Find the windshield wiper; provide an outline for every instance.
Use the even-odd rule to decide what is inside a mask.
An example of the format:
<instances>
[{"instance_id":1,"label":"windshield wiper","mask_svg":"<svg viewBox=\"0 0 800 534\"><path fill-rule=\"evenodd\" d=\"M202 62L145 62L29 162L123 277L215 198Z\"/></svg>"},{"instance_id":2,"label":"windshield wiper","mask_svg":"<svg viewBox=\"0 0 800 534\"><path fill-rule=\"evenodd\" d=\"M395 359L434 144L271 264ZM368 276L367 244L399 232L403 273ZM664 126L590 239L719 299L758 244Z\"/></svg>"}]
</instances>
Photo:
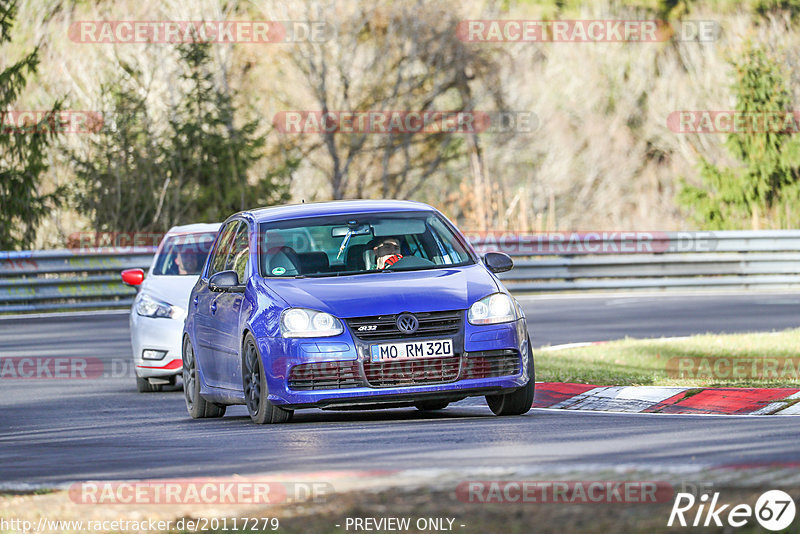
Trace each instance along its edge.
<instances>
[{"instance_id":1,"label":"windshield wiper","mask_svg":"<svg viewBox=\"0 0 800 534\"><path fill-rule=\"evenodd\" d=\"M357 271L334 271L330 272L310 273L306 275L303 275L303 277L315 278L322 277L329 277L348 276L364 274L369 274L379 272L378 270L359 270Z\"/></svg>"}]
</instances>

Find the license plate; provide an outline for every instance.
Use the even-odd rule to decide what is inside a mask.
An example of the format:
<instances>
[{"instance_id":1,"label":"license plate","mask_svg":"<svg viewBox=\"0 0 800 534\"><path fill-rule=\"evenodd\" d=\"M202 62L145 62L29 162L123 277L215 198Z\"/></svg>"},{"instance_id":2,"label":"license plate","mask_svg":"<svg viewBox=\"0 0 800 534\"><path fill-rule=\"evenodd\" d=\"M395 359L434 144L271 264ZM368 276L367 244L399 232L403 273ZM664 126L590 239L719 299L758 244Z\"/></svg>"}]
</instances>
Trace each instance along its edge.
<instances>
[{"instance_id":1,"label":"license plate","mask_svg":"<svg viewBox=\"0 0 800 534\"><path fill-rule=\"evenodd\" d=\"M417 358L421 358L444 357L453 355L453 343L451 339L446 339L442 340L435 340L408 342L380 344L371 346L371 362L393 361Z\"/></svg>"}]
</instances>

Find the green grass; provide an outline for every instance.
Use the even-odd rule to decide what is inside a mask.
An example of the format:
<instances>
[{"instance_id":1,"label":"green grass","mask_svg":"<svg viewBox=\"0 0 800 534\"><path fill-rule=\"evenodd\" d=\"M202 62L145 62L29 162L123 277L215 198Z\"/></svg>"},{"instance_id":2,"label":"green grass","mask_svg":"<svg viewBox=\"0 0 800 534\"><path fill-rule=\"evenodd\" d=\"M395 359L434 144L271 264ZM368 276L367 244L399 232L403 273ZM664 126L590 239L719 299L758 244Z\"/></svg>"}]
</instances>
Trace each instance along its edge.
<instances>
[{"instance_id":1,"label":"green grass","mask_svg":"<svg viewBox=\"0 0 800 534\"><path fill-rule=\"evenodd\" d=\"M31 490L18 490L10 491L8 490L0 491L0 499L8 497L16 496L21 495L45 495L57 492L59 490L52 488L38 488Z\"/></svg>"},{"instance_id":2,"label":"green grass","mask_svg":"<svg viewBox=\"0 0 800 534\"><path fill-rule=\"evenodd\" d=\"M772 333L718 335L708 334L682 339L657 339L641 340L627 339L580 348L551 351L535 351L536 381L569 382L603 385L665 385L696 387L800 387L800 328Z\"/></svg>"}]
</instances>

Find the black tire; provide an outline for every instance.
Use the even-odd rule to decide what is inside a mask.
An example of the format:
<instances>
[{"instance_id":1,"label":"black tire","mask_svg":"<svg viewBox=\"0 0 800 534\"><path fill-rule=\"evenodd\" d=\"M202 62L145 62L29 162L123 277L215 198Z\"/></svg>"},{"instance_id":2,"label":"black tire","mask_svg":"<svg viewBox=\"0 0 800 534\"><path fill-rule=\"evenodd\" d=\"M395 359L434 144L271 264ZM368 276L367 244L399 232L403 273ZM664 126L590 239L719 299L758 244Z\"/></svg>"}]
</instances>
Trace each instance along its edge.
<instances>
[{"instance_id":1,"label":"black tire","mask_svg":"<svg viewBox=\"0 0 800 534\"><path fill-rule=\"evenodd\" d=\"M442 410L446 408L451 402L444 400L429 400L425 401L418 401L413 404L418 410L423 411L433 411Z\"/></svg>"},{"instance_id":2,"label":"black tire","mask_svg":"<svg viewBox=\"0 0 800 534\"><path fill-rule=\"evenodd\" d=\"M158 392L162 391L163 385L159 384L158 385L152 384L150 382L147 378L143 378L136 376L136 380L137 388L138 392L143 393L147 393Z\"/></svg>"},{"instance_id":3,"label":"black tire","mask_svg":"<svg viewBox=\"0 0 800 534\"><path fill-rule=\"evenodd\" d=\"M259 353L254 337L249 332L245 337L242 347L242 366L243 388L247 409L252 421L257 424L275 424L288 422L293 417L293 411L284 409L274 404L268 400L268 388L262 359Z\"/></svg>"},{"instance_id":4,"label":"black tire","mask_svg":"<svg viewBox=\"0 0 800 534\"><path fill-rule=\"evenodd\" d=\"M522 415L528 412L531 408L534 400L535 384L535 372L533 356L533 350L529 336L527 340L528 352L528 356L529 380L527 384L512 392L507 394L497 395L487 395L486 400L489 407L495 415L501 416L512 415Z\"/></svg>"},{"instance_id":5,"label":"black tire","mask_svg":"<svg viewBox=\"0 0 800 534\"><path fill-rule=\"evenodd\" d=\"M213 403L206 400L200 395L200 387L196 361L192 345L188 337L184 338L182 353L183 358L183 370L184 396L188 412L193 419L208 418L218 418L223 416L226 411L226 406Z\"/></svg>"}]
</instances>

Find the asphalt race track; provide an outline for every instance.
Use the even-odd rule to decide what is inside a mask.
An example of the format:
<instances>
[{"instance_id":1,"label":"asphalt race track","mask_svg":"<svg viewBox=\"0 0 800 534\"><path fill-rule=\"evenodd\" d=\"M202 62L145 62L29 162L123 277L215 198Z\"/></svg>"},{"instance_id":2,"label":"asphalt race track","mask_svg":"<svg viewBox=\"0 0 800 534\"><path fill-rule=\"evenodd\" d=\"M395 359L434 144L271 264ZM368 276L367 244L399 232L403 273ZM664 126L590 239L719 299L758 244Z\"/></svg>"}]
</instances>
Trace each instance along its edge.
<instances>
[{"instance_id":1,"label":"asphalt race track","mask_svg":"<svg viewBox=\"0 0 800 534\"><path fill-rule=\"evenodd\" d=\"M0 320L0 357L63 356L100 358L111 366L113 376L84 379L0 380L0 488L58 484L87 479L138 479L208 475L253 474L292 470L451 468L505 466L551 467L560 466L707 466L800 461L800 426L794 417L720 417L606 414L534 410L524 417L497 418L480 402L467 402L434 415L405 409L365 412L298 411L292 423L280 426L250 425L244 406L232 407L222 420L194 421L187 416L181 391L139 395L126 364L130 351L126 314ZM706 332L770 331L800 324L800 293L646 296L540 297L523 299L535 346L625 337L675 336Z\"/></svg>"}]
</instances>

